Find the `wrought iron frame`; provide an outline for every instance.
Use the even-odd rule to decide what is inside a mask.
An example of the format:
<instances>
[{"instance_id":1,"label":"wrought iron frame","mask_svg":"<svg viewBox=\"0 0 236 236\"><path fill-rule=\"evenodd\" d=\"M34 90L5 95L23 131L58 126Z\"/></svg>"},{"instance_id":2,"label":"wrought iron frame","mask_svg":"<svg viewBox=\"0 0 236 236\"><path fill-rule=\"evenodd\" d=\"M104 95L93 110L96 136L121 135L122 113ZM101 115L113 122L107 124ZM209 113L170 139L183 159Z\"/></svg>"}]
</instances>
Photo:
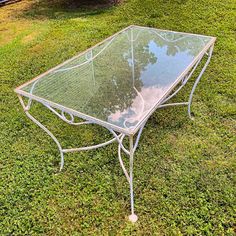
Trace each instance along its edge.
<instances>
[{"instance_id":1,"label":"wrought iron frame","mask_svg":"<svg viewBox=\"0 0 236 236\"><path fill-rule=\"evenodd\" d=\"M128 219L132 222L136 222L138 218L134 211L133 175L133 166L134 154L137 148L143 129L150 115L157 109L172 106L177 106L184 105L188 106L188 117L193 120L191 113L191 106L194 92L200 80L210 61L213 50L215 38L205 47L187 70L182 75L182 77L178 78L176 83L153 109L148 113L136 130L129 133L115 128L111 125L103 124L95 119L91 119L81 115L69 109L62 109L65 107L59 106L54 106L54 104L48 102L43 99L39 99L32 96L25 96L29 98L27 105L23 100L22 96L26 95L19 89L21 86L15 90L26 115L30 119L47 133L54 141L58 147L61 156L60 167L60 171L62 170L64 163L64 153L72 152L76 152L95 149L105 146L114 142L118 142L118 158L122 169L126 177L130 187L130 194L131 214ZM114 137L112 139L96 145L77 148L68 148L70 149L63 148L55 136L45 126L29 113L31 106L32 100L35 100L41 103L57 116L68 124L77 126L85 124L97 124L102 126L109 130ZM184 87L202 60L205 54L208 57L201 71L195 81L191 91L187 102L166 103L172 98ZM128 172L125 166L121 154L121 150L127 155L129 156L129 170ZM131 33L130 43L131 41L132 57L133 71L132 75L134 80L134 66L133 43L137 38L138 36L134 39ZM126 136L129 137L129 148L124 148L123 141ZM75 116L86 120L82 122L75 122ZM32 92L37 81L36 79L31 91ZM92 60L93 56L91 50L91 57L87 60ZM133 86L139 96L142 96L140 95L134 85ZM136 139L134 139L135 133L137 133ZM171 93L175 87L177 89ZM64 114L68 114L70 119Z\"/></svg>"}]
</instances>

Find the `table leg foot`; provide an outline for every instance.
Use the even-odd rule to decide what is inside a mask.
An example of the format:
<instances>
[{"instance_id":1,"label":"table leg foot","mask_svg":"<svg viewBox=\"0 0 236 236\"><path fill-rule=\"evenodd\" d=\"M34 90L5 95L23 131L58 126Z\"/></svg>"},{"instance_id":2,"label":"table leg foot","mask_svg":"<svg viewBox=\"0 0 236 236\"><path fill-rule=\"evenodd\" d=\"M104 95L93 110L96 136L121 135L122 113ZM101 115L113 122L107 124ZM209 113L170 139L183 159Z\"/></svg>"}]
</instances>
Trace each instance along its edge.
<instances>
[{"instance_id":1,"label":"table leg foot","mask_svg":"<svg viewBox=\"0 0 236 236\"><path fill-rule=\"evenodd\" d=\"M191 116L190 118L193 122L195 119L195 118Z\"/></svg>"},{"instance_id":2,"label":"table leg foot","mask_svg":"<svg viewBox=\"0 0 236 236\"><path fill-rule=\"evenodd\" d=\"M189 115L190 120L194 121L195 119L191 112L188 112L188 117Z\"/></svg>"},{"instance_id":3,"label":"table leg foot","mask_svg":"<svg viewBox=\"0 0 236 236\"><path fill-rule=\"evenodd\" d=\"M138 220L138 216L136 214L133 214L129 215L129 221L133 223L134 223Z\"/></svg>"}]
</instances>

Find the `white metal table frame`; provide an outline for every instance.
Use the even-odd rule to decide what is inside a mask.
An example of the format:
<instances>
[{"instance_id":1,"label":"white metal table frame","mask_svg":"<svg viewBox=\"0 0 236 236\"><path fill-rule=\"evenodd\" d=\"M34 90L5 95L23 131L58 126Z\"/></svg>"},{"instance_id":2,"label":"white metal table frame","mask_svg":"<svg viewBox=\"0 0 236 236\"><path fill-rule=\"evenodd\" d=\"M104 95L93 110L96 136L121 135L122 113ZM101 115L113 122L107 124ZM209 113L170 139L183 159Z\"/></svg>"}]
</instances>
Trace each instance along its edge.
<instances>
[{"instance_id":1,"label":"white metal table frame","mask_svg":"<svg viewBox=\"0 0 236 236\"><path fill-rule=\"evenodd\" d=\"M117 141L118 145L118 157L120 164L130 186L130 192L131 214L128 219L132 222L136 222L138 218L134 210L133 176L133 166L134 154L136 150L144 127L148 119L153 113L157 109L172 106L188 106L188 115L190 119L194 119L191 114L191 106L194 92L200 80L210 61L212 55L215 39L213 36L212 39L202 50L195 59L177 79L174 85L166 93L158 103L147 113L145 117L136 127L133 133L129 133L124 129L79 112L36 96L32 94L35 85L40 77L60 67L66 63L81 55L80 54L68 60L63 63L39 76L15 89L25 113L29 119L30 119L41 128L54 140L58 147L61 156L60 167L60 171L62 170L64 163L64 154L70 152L76 152L100 148ZM65 122L71 125L77 126L85 124L96 124L102 126L110 131L114 138L108 141L96 145L69 149L63 148L55 136L45 126L29 113L31 107L32 99L42 104ZM166 103L172 98L184 87L202 60L205 54L207 59L195 81L191 91L187 102ZM113 39L116 35L133 26L130 26L115 34L89 49L84 52L91 52L91 57L86 61L91 61L98 55L92 56L92 49L98 45L109 39ZM127 155L129 156L129 172L126 168L121 156L121 150ZM134 66L133 43L137 38L134 39L132 34L130 40L132 52L132 66L133 64L132 73L134 78ZM34 81L35 81L31 89L30 93L20 90L24 86ZM129 138L129 148L124 148L123 141L127 135ZM75 122L75 116L85 120L82 122ZM27 97L28 99L27 105L21 96ZM137 26L141 28L148 28L146 27ZM137 132L137 138L134 137ZM138 92L134 86L134 88L138 94ZM67 118L69 114L70 119Z\"/></svg>"}]
</instances>

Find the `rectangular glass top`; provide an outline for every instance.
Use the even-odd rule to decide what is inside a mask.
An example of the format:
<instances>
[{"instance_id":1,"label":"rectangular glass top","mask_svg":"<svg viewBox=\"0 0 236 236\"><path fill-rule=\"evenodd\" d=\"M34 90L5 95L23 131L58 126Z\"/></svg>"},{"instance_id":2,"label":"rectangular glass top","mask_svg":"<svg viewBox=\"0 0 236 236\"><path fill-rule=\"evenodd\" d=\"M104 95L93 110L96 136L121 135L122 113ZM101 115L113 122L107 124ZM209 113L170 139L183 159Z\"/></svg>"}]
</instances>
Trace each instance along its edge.
<instances>
[{"instance_id":1,"label":"rectangular glass top","mask_svg":"<svg viewBox=\"0 0 236 236\"><path fill-rule=\"evenodd\" d=\"M214 43L215 38L208 36L175 32L144 27L136 26L130 26L99 44L76 56L62 64L54 68L19 87L15 91L20 94L56 108L60 108L67 111L94 122L127 134L133 134L154 110L161 101L177 84L185 73L190 70L197 60Z\"/></svg>"}]
</instances>

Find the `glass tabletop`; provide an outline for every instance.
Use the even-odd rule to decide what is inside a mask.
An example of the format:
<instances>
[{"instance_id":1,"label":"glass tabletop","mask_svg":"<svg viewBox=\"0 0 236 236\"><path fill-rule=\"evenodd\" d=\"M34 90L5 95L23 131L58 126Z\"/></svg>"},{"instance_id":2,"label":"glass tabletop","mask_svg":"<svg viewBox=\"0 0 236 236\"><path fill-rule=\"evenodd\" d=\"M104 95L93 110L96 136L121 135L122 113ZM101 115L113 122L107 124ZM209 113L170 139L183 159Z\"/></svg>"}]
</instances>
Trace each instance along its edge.
<instances>
[{"instance_id":1,"label":"glass tabletop","mask_svg":"<svg viewBox=\"0 0 236 236\"><path fill-rule=\"evenodd\" d=\"M213 37L175 32L136 26L130 26L124 30L102 42L102 43L92 48L44 74L36 79L20 87L23 95L36 97L45 101L51 102L72 110L90 117L115 127L126 130L133 130L144 119L180 78L181 74L189 68L203 50L207 50L212 41Z\"/></svg>"}]
</instances>

